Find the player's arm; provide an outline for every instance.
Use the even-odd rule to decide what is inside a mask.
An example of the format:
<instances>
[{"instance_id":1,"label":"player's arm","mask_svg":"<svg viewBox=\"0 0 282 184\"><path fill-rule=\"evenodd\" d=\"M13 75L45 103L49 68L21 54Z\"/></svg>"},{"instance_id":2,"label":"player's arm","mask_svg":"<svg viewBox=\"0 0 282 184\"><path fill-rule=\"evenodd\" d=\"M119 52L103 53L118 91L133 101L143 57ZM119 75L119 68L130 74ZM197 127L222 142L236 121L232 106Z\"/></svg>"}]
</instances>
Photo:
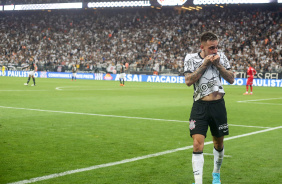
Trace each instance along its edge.
<instances>
[{"instance_id":1,"label":"player's arm","mask_svg":"<svg viewBox=\"0 0 282 184\"><path fill-rule=\"evenodd\" d=\"M187 86L190 86L199 80L200 78L204 73L209 65L210 65L211 61L210 62L211 56L207 56L204 61L203 63L198 69L191 73L185 73L185 82Z\"/></svg>"},{"instance_id":2,"label":"player's arm","mask_svg":"<svg viewBox=\"0 0 282 184\"><path fill-rule=\"evenodd\" d=\"M34 62L34 71L37 72L38 68L36 64Z\"/></svg>"},{"instance_id":3,"label":"player's arm","mask_svg":"<svg viewBox=\"0 0 282 184\"><path fill-rule=\"evenodd\" d=\"M185 82L187 86L191 86L193 84L198 81L205 71L207 67L208 66L206 66L203 65L199 67L195 72L191 73L187 73L183 74L185 75Z\"/></svg>"},{"instance_id":4,"label":"player's arm","mask_svg":"<svg viewBox=\"0 0 282 184\"><path fill-rule=\"evenodd\" d=\"M29 71L30 67L28 64L27 66L23 66L22 69L28 69Z\"/></svg>"},{"instance_id":5,"label":"player's arm","mask_svg":"<svg viewBox=\"0 0 282 184\"><path fill-rule=\"evenodd\" d=\"M220 74L228 83L233 84L234 82L234 75L232 71L231 70L227 70L223 65L221 65L219 61L220 61L220 57L219 55L215 55L212 60L213 65L217 68Z\"/></svg>"},{"instance_id":6,"label":"player's arm","mask_svg":"<svg viewBox=\"0 0 282 184\"><path fill-rule=\"evenodd\" d=\"M249 73L250 73L248 68L247 73L247 78L251 77L250 76Z\"/></svg>"}]
</instances>

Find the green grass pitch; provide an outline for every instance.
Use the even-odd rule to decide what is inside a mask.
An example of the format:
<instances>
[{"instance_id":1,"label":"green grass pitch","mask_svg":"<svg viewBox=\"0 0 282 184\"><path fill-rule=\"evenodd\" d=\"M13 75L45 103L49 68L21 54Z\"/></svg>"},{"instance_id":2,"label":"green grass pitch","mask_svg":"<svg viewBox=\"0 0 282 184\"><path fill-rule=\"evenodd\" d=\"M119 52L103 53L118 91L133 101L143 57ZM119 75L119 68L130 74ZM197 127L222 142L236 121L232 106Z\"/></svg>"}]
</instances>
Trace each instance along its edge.
<instances>
[{"instance_id":1,"label":"green grass pitch","mask_svg":"<svg viewBox=\"0 0 282 184\"><path fill-rule=\"evenodd\" d=\"M74 184L190 184L194 182L191 162L192 154L192 140L189 135L189 128L188 121L192 104L193 87L188 87L184 84L126 82L124 87L119 86L119 81L105 81L83 80L72 81L67 79L50 79L36 78L37 86L33 87L23 85L28 78L0 77L0 184L9 183ZM223 184L276 184L281 183L282 175L281 169L282 137L282 89L269 87L254 87L254 95L243 95L246 86L223 86L226 92L225 99L228 115L230 134L225 141L225 156L221 170L221 179ZM205 144L204 184L211 183L213 166L211 136L209 132Z\"/></svg>"}]
</instances>

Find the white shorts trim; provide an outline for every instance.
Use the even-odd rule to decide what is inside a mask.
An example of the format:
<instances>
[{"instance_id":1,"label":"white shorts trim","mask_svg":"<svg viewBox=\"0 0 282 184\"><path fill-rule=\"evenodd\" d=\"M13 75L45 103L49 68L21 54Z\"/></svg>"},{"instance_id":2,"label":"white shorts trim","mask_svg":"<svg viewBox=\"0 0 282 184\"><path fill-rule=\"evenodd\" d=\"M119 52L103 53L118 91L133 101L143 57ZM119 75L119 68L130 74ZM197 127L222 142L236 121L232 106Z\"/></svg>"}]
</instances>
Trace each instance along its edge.
<instances>
[{"instance_id":1,"label":"white shorts trim","mask_svg":"<svg viewBox=\"0 0 282 184\"><path fill-rule=\"evenodd\" d=\"M124 80L125 76L125 73L121 73L119 76L120 80L122 77Z\"/></svg>"},{"instance_id":2,"label":"white shorts trim","mask_svg":"<svg viewBox=\"0 0 282 184\"><path fill-rule=\"evenodd\" d=\"M30 76L34 77L35 73L34 71L30 71L29 73L29 77Z\"/></svg>"}]
</instances>

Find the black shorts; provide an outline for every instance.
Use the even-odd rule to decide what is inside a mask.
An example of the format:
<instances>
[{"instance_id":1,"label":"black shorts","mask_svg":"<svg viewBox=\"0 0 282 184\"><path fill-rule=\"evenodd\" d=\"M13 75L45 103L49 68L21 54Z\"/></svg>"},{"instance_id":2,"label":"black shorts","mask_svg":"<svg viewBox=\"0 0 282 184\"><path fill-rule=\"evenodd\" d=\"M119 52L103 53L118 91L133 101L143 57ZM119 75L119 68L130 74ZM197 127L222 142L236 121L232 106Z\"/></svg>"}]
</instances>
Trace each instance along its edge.
<instances>
[{"instance_id":1,"label":"black shorts","mask_svg":"<svg viewBox=\"0 0 282 184\"><path fill-rule=\"evenodd\" d=\"M227 121L227 115L224 98L223 100L223 97L222 99L213 101L205 101L199 100L194 102L193 105L191 112L189 121L190 135L191 136L195 134L200 134L206 136L207 131L209 125L212 136L219 137L221 137L225 135L229 135L229 131Z\"/></svg>"}]
</instances>

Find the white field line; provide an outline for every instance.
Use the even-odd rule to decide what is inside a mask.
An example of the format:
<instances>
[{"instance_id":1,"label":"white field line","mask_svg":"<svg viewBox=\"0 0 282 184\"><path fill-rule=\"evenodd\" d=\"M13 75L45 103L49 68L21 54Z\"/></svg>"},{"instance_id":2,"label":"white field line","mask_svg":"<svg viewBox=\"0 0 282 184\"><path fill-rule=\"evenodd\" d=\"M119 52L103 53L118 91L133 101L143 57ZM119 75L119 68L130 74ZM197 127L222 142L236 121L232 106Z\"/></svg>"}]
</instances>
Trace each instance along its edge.
<instances>
[{"instance_id":1,"label":"white field line","mask_svg":"<svg viewBox=\"0 0 282 184\"><path fill-rule=\"evenodd\" d=\"M86 89L82 89L81 87L84 87L82 86L65 86L63 87L56 87L55 90L73 90L71 91L87 90L99 91L108 90L123 90L123 88L112 88L108 89L110 88L105 89L99 88L89 88L89 87L88 85ZM187 88L181 87L141 87L143 88L137 87L129 87L131 88L127 88L127 90L133 90L140 89L138 90L149 89L178 89L176 90L182 89L187 90ZM79 88L80 89L73 89L75 88Z\"/></svg>"},{"instance_id":2,"label":"white field line","mask_svg":"<svg viewBox=\"0 0 282 184\"><path fill-rule=\"evenodd\" d=\"M93 90L97 91L112 90L117 90L115 89L100 89L102 88L96 89L97 88L89 89L91 88L85 89L81 89L81 86L68 86L64 87L57 87L54 89L59 90L64 90L62 89L66 90L65 89L74 91L75 90L75 91L80 90L78 91L83 90ZM79 89L73 89L76 87L80 88Z\"/></svg>"},{"instance_id":3,"label":"white field line","mask_svg":"<svg viewBox=\"0 0 282 184\"><path fill-rule=\"evenodd\" d=\"M277 99L282 99L282 98L270 98L268 99L261 99L251 100L237 101L238 102L245 102L258 101L272 100Z\"/></svg>"},{"instance_id":4,"label":"white field line","mask_svg":"<svg viewBox=\"0 0 282 184\"><path fill-rule=\"evenodd\" d=\"M132 162L149 158L160 156L180 151L187 150L193 148L193 146L187 146L185 147L179 148L156 153L142 156L129 159L122 160L120 161L114 162L98 165L92 166L90 167L73 170L53 174L40 177L32 178L27 180L17 181L19 182L9 183L10 184L21 184L32 183L45 180L51 179L63 176L77 173L94 170L96 169L108 167L126 163ZM225 142L226 141L239 138L257 134L266 132L279 129L282 128L282 126L278 127L276 127L258 131L244 134L231 137L227 138L225 138ZM206 142L205 145L213 144L213 141L208 141L210 142Z\"/></svg>"},{"instance_id":5,"label":"white field line","mask_svg":"<svg viewBox=\"0 0 282 184\"><path fill-rule=\"evenodd\" d=\"M111 115L100 114L84 113L76 112L58 111L51 110L35 109L24 108L14 107L0 106L0 108L12 109L23 110L36 111L43 112L60 113L68 114L85 115L93 116L110 117L118 118L133 119L145 120L158 121L175 122L181 122L188 123L188 121L175 120L161 119L150 118L138 117L123 116ZM244 127L261 128L271 128L269 127L251 126L243 125L237 125L229 124L229 126L237 126Z\"/></svg>"},{"instance_id":6,"label":"white field line","mask_svg":"<svg viewBox=\"0 0 282 184\"><path fill-rule=\"evenodd\" d=\"M211 153L203 153L204 155L213 156L215 155ZM232 157L229 155L224 155L224 157Z\"/></svg>"},{"instance_id":7,"label":"white field line","mask_svg":"<svg viewBox=\"0 0 282 184\"><path fill-rule=\"evenodd\" d=\"M257 128L263 128L261 129L270 128L272 127L267 127L255 126L241 125L232 124L228 124L228 126L233 126L244 127Z\"/></svg>"},{"instance_id":8,"label":"white field line","mask_svg":"<svg viewBox=\"0 0 282 184\"><path fill-rule=\"evenodd\" d=\"M243 103L252 103L252 104L263 104L263 105L282 105L282 104L276 104L277 103L243 102ZM242 102L241 102L242 103Z\"/></svg>"},{"instance_id":9,"label":"white field line","mask_svg":"<svg viewBox=\"0 0 282 184\"><path fill-rule=\"evenodd\" d=\"M239 101L236 102L240 103L251 103L256 104L271 105L282 105L282 104L278 103L263 103L258 101L262 101L273 100L279 99L282 99L282 98L270 98L268 99L263 99L251 100Z\"/></svg>"}]
</instances>

